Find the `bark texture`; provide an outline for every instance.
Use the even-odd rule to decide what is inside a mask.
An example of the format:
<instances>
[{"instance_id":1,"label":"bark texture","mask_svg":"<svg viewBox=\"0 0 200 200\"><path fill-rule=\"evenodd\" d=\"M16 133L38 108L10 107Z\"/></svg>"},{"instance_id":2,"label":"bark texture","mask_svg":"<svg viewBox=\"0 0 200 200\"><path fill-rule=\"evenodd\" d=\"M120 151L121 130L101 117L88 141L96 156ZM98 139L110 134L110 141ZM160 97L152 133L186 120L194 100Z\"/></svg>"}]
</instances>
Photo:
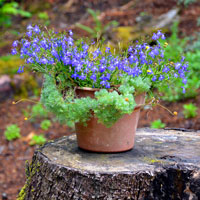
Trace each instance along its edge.
<instances>
[{"instance_id":1,"label":"bark texture","mask_svg":"<svg viewBox=\"0 0 200 200\"><path fill-rule=\"evenodd\" d=\"M124 153L106 154L91 153L82 150L77 147L75 135L61 138L45 145L36 151L30 164L28 164L26 169L27 179L25 186L21 191L18 199L35 200L90 200L94 199L101 200L126 200L130 199L141 200L196 200L200 199L200 134L197 132L189 132L166 130L139 129L137 133L135 146L133 150Z\"/></svg>"}]
</instances>

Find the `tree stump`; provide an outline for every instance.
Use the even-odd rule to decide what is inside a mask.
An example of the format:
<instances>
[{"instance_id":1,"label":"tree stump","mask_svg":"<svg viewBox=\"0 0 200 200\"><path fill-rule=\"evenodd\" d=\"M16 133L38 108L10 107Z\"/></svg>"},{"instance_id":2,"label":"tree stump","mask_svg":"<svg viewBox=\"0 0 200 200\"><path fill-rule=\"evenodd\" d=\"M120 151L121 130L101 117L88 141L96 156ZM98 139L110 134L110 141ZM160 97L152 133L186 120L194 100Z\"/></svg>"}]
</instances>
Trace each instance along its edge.
<instances>
[{"instance_id":1,"label":"tree stump","mask_svg":"<svg viewBox=\"0 0 200 200\"><path fill-rule=\"evenodd\" d=\"M172 130L137 129L135 146L133 150L122 153L105 154L101 153L93 153L81 150L77 146L75 135L60 138L47 144L35 151L32 161L27 167L26 172L27 176L27 180L19 195L19 199L34 200L69 200L73 199L78 200L116 200L127 199L152 200L176 200L181 199L196 200L200 199L200 132L188 132Z\"/></svg>"}]
</instances>

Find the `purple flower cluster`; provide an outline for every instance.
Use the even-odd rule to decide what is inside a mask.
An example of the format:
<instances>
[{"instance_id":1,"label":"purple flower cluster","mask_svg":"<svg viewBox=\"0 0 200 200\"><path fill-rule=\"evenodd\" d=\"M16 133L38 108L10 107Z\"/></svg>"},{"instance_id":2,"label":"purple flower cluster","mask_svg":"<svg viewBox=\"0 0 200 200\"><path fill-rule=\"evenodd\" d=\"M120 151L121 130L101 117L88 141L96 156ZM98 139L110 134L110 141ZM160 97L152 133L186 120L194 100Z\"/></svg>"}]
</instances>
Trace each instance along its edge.
<instances>
[{"instance_id":1,"label":"purple flower cluster","mask_svg":"<svg viewBox=\"0 0 200 200\"><path fill-rule=\"evenodd\" d=\"M128 76L135 77L140 76L145 78L149 78L152 82L159 82L179 77L183 79L183 83L186 84L187 80L185 77L185 72L187 72L188 64L184 62L184 58L182 58L180 62L176 63L165 62L164 57L164 50L158 40L161 39L165 39L164 34L159 31L152 36L152 40L156 40L157 45L153 46L150 46L146 43L141 44L137 43L134 47L130 46L125 53L118 55L111 52L110 48L107 47L104 51L100 48L97 48L94 43L89 45L82 41L76 41L72 38L73 34L71 30L66 34L60 34L53 31L46 33L40 30L40 29L37 25L33 26L29 25L27 28L27 33L28 39L23 39L20 41L14 41L13 44L12 54L16 54L19 53L21 58L25 59L26 63L35 70L40 72L54 74L61 74L65 75L66 80L71 80L79 86L95 87L100 88L109 88L116 84L120 84L124 77ZM20 72L23 70L20 67Z\"/></svg>"}]
</instances>

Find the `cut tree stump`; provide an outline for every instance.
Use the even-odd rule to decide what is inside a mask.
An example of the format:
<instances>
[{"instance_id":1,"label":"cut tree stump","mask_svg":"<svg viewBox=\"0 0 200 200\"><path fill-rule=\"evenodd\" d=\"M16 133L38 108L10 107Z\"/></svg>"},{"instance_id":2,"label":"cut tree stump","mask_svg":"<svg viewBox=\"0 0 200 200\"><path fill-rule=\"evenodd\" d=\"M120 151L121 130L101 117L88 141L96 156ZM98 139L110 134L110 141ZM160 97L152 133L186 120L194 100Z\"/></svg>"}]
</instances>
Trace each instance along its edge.
<instances>
[{"instance_id":1,"label":"cut tree stump","mask_svg":"<svg viewBox=\"0 0 200 200\"><path fill-rule=\"evenodd\" d=\"M118 200L122 199L167 200L176 200L181 199L196 200L200 199L200 132L188 132L173 130L138 129L137 132L135 146L133 150L122 153L107 154L86 152L78 148L75 135L64 137L48 143L39 149L35 151L31 164L28 164L26 170L27 178L26 183L19 195L19 199L34 200L68 200L72 199L79 200Z\"/></svg>"}]
</instances>

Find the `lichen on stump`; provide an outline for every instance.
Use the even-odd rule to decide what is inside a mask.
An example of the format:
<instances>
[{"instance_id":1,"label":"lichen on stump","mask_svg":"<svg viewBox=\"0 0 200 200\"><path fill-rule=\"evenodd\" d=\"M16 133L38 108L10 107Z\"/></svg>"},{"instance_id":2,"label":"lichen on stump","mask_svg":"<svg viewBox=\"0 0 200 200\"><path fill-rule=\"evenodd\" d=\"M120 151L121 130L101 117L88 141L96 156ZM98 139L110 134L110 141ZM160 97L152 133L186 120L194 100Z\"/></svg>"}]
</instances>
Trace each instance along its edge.
<instances>
[{"instance_id":1,"label":"lichen on stump","mask_svg":"<svg viewBox=\"0 0 200 200\"><path fill-rule=\"evenodd\" d=\"M64 137L52 142L48 143L39 149L35 151L31 164L27 166L27 181L20 194L18 199L35 200L52 200L56 199L61 200L65 199L68 200L72 199L79 200L91 200L93 199L106 200L122 199L167 200L189 199L196 200L200 199L200 132L188 132L165 130L139 129L137 132L135 146L133 150L123 153L107 154L86 152L78 148L75 135Z\"/></svg>"}]
</instances>

